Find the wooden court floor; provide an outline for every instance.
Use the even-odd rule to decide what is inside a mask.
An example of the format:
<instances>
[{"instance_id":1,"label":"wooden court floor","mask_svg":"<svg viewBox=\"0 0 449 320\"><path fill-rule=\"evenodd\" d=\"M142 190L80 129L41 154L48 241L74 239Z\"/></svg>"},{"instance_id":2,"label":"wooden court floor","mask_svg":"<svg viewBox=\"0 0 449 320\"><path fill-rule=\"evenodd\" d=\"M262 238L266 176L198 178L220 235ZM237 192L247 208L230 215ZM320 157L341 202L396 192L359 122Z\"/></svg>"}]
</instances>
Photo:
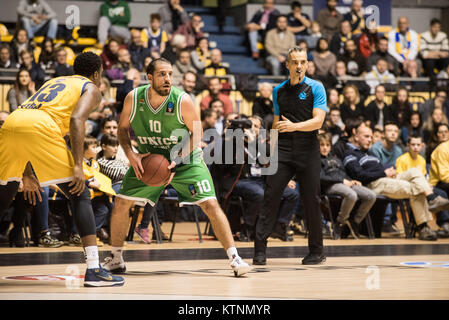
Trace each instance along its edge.
<instances>
[{"instance_id":1,"label":"wooden court floor","mask_svg":"<svg viewBox=\"0 0 449 320\"><path fill-rule=\"evenodd\" d=\"M30 247L26 248L0 248L0 300L70 299L133 300L199 300L218 299L222 300L261 299L383 299L433 299L449 300L449 239L440 239L434 243L399 237L384 238L371 240L365 239L325 240L326 263L316 266L305 266L300 264L300 260L307 252L307 240L302 236L295 236L294 242L284 242L274 239L269 239L268 260L267 266L257 266L245 277L235 278L228 264L225 253L218 242L205 235L203 243L199 243L194 223L178 223L172 243L159 244L143 244L136 239L125 246L125 258L127 265L124 287L102 288L82 288L82 278L84 271L81 249L66 246L55 249ZM236 245L242 257L251 263L253 243L237 242ZM106 245L100 248L101 260L108 255L110 247ZM163 228L166 233L171 225L167 223Z\"/></svg>"}]
</instances>

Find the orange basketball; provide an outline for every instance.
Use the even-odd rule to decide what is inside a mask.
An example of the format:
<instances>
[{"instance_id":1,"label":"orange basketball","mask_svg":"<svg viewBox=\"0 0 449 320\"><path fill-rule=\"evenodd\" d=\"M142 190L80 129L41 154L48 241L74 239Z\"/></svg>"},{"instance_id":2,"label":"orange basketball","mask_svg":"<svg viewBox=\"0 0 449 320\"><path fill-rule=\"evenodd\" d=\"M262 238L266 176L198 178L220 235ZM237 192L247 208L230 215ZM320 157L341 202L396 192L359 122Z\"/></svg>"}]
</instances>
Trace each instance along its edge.
<instances>
[{"instance_id":1,"label":"orange basketball","mask_svg":"<svg viewBox=\"0 0 449 320\"><path fill-rule=\"evenodd\" d=\"M142 159L142 164L144 171L142 178L142 181L146 184L150 186L162 186L168 179L171 173L168 167L170 163L164 156L157 154L150 154Z\"/></svg>"}]
</instances>

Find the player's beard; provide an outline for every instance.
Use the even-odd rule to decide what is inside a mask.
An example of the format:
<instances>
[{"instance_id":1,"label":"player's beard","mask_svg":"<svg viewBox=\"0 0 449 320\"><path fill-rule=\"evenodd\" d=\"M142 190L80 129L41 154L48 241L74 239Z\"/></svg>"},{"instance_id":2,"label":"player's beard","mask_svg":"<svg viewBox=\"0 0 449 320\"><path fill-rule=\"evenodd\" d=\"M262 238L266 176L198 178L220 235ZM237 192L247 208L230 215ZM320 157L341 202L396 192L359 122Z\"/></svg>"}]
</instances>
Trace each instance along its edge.
<instances>
[{"instance_id":1,"label":"player's beard","mask_svg":"<svg viewBox=\"0 0 449 320\"><path fill-rule=\"evenodd\" d=\"M170 92L171 88L171 84L167 83L165 83L157 87L153 87L153 89L159 94L157 95L164 96L168 96ZM164 85L169 85L169 87L164 87Z\"/></svg>"}]
</instances>

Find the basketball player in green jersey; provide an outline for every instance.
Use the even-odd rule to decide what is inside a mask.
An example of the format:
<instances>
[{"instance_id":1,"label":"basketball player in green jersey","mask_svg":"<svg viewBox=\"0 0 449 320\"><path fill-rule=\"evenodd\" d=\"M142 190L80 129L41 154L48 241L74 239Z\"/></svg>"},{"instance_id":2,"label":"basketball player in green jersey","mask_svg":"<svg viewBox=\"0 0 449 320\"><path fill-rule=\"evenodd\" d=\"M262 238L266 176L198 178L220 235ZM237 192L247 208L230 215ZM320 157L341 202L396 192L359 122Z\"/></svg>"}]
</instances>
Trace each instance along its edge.
<instances>
[{"instance_id":1,"label":"basketball player in green jersey","mask_svg":"<svg viewBox=\"0 0 449 320\"><path fill-rule=\"evenodd\" d=\"M129 211L136 201L146 202L154 206L158 200L166 185L171 184L177 192L180 205L188 203L199 205L209 218L216 236L226 250L235 276L240 276L250 271L251 267L239 257L233 239L229 223L216 198L212 179L207 167L202 159L202 152L197 145L201 140L202 134L201 126L195 126L199 138L196 144L193 138L194 122L200 123L200 117L189 95L177 88L172 86L172 64L163 58L155 60L148 65L146 72L149 81L149 85L136 88L127 95L119 123L118 134L119 141L130 162L131 166L123 180L121 188L117 195L111 218L111 256L106 258L103 268L114 273L124 273L126 269L122 254L123 244L127 233L129 221ZM164 186L154 187L144 184L141 179L144 172L141 159L151 153L161 154L171 162L168 168L172 171L169 179ZM184 140L190 134L189 161L176 164L170 156L172 149ZM134 131L137 138L139 154L132 151L129 133L130 126Z\"/></svg>"}]
</instances>

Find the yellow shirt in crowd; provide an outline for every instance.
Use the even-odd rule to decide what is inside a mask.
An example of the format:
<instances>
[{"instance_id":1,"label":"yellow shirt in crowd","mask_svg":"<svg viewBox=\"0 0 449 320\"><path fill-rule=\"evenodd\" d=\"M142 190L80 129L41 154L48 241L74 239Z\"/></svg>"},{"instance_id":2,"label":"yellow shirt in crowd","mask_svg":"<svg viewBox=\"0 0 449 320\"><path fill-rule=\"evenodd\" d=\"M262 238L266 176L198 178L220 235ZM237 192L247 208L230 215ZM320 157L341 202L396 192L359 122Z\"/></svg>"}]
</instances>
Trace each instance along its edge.
<instances>
[{"instance_id":1,"label":"yellow shirt in crowd","mask_svg":"<svg viewBox=\"0 0 449 320\"><path fill-rule=\"evenodd\" d=\"M449 141L447 141L442 143L432 152L431 157L430 179L429 182L433 187L440 181L447 183L449 183Z\"/></svg>"},{"instance_id":2,"label":"yellow shirt in crowd","mask_svg":"<svg viewBox=\"0 0 449 320\"><path fill-rule=\"evenodd\" d=\"M420 155L418 155L416 160L414 160L411 156L409 152L402 154L397 160L396 163L396 170L398 174L400 174L412 168L416 167L420 169L425 176L427 174L426 167L426 162L424 158Z\"/></svg>"}]
</instances>

